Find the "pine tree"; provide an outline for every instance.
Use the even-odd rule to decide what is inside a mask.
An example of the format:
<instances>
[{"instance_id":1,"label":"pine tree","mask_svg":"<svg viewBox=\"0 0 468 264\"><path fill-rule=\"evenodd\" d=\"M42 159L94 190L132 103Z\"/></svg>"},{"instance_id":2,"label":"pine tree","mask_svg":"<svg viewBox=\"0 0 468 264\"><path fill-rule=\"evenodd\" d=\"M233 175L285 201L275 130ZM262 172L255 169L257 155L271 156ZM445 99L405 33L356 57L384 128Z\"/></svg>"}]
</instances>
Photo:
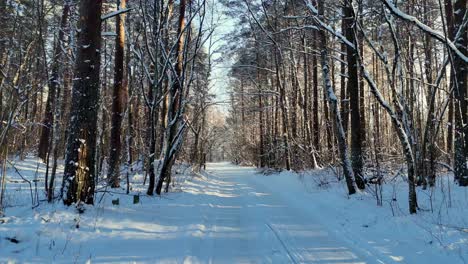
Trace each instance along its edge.
<instances>
[{"instance_id":1,"label":"pine tree","mask_svg":"<svg viewBox=\"0 0 468 264\"><path fill-rule=\"evenodd\" d=\"M99 103L100 70L101 28L101 16L102 0L81 0L79 7L79 17L77 43L77 52L74 71L74 79L72 99L72 106L70 115L69 132L65 163L64 180L62 194L65 205L83 202L87 204L94 204L94 195L96 175L96 162L95 158L96 152L97 119L98 115Z\"/></svg>"}]
</instances>

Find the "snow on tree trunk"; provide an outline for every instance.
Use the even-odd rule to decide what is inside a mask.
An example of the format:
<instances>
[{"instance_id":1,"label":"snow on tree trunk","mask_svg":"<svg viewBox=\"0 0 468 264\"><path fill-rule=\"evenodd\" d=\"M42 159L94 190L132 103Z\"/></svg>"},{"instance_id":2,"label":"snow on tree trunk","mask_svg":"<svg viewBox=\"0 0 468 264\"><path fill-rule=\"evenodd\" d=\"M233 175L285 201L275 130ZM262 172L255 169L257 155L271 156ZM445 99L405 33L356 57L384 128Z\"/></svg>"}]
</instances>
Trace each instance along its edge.
<instances>
[{"instance_id":1,"label":"snow on tree trunk","mask_svg":"<svg viewBox=\"0 0 468 264\"><path fill-rule=\"evenodd\" d=\"M77 53L75 64L75 73L72 98L72 104L69 127L69 135L66 154L63 189L63 200L66 205L82 202L89 204L94 204L94 197L96 170L96 144L97 120L99 105L100 65L101 33L101 14L102 0L82 0L79 7L80 19L78 25Z\"/></svg>"},{"instance_id":2,"label":"snow on tree trunk","mask_svg":"<svg viewBox=\"0 0 468 264\"><path fill-rule=\"evenodd\" d=\"M349 156L347 143L340 112L338 104L338 100L335 94L330 77L328 48L327 47L327 38L326 34L323 30L319 32L321 55L321 62L324 86L328 100L332 109L332 113L334 117L336 133L339 146L340 153L343 169L344 174L349 194L354 194L356 191L353 182L354 175ZM323 15L323 4L321 1L319 8L319 14Z\"/></svg>"}]
</instances>

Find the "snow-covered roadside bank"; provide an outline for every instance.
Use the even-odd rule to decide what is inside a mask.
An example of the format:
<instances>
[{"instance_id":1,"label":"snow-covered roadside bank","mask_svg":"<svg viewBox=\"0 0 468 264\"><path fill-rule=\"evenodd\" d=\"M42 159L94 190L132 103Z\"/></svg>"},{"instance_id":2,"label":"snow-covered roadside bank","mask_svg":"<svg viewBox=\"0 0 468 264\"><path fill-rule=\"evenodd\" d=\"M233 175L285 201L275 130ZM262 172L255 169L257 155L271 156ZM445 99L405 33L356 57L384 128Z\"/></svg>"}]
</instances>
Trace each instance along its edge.
<instances>
[{"instance_id":1,"label":"snow-covered roadside bank","mask_svg":"<svg viewBox=\"0 0 468 264\"><path fill-rule=\"evenodd\" d=\"M175 174L173 193L161 197L149 197L145 195L147 185L143 186L143 173L137 170L131 180L132 185L130 195L125 194L125 185L119 189L106 189L99 184L95 206L84 206L85 212L80 214L75 207L65 207L60 200L50 205L45 199L44 186L45 167L35 158L30 157L23 161L12 162L13 166L8 169L5 216L0 218L0 263L83 263L87 262L128 263L150 263L156 260L172 260L180 258L177 248L184 243L188 243L187 237L198 230L198 226L183 225L186 221L180 222L187 215L184 205L173 201L192 201L189 207L197 204L197 199L189 194L180 190L186 181L192 180L187 167L177 166L179 174ZM134 204L134 196L138 196L139 202ZM32 182L32 191L25 180ZM61 177L56 183L60 187ZM156 249L164 247L164 252ZM41 203L36 206L37 199ZM37 193L35 186L37 182Z\"/></svg>"},{"instance_id":2,"label":"snow-covered roadside bank","mask_svg":"<svg viewBox=\"0 0 468 264\"><path fill-rule=\"evenodd\" d=\"M264 175L258 174L250 179L254 184L289 201L289 204L300 208L326 226L338 236L346 240L355 247L371 254L377 254L383 257L384 262L391 261L398 263L468 263L468 189L456 186L450 176L438 178L437 187L426 190L418 189L418 202L421 209L417 215L409 215L407 203L407 183L400 177L389 179L383 186L383 205L377 207L373 186L364 191L349 197L344 182L337 182L336 177L331 170L318 170L301 173L284 172L277 174Z\"/></svg>"}]
</instances>

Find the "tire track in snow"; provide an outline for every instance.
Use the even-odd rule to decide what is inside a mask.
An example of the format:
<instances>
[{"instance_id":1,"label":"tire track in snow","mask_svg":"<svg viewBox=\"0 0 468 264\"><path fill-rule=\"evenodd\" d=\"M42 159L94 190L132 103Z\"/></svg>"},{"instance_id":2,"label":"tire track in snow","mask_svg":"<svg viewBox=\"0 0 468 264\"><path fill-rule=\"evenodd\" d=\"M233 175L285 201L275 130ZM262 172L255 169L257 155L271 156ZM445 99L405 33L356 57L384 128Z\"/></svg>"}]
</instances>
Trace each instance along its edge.
<instances>
[{"instance_id":1,"label":"tire track in snow","mask_svg":"<svg viewBox=\"0 0 468 264\"><path fill-rule=\"evenodd\" d=\"M298 264L298 263L295 259L286 245L279 235L277 231L268 223L264 224L271 230L286 252L288 256L288 257L294 264Z\"/></svg>"}]
</instances>

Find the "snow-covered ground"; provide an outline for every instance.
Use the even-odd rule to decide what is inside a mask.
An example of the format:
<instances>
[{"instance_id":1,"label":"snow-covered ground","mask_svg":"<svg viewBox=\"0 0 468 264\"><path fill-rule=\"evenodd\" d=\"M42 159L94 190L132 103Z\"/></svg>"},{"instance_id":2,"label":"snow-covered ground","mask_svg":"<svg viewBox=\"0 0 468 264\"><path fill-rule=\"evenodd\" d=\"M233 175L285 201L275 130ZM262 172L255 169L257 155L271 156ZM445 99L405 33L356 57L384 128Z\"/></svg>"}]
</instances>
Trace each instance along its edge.
<instances>
[{"instance_id":1,"label":"snow-covered ground","mask_svg":"<svg viewBox=\"0 0 468 264\"><path fill-rule=\"evenodd\" d=\"M275 263L463 263L468 263L468 189L455 186L446 178L439 178L445 188L438 187L432 191L419 191L419 206L426 210L414 216L407 215L407 196L405 182L398 177L384 186L382 207L377 206L371 192L363 192L348 198L343 183L338 183L330 171L317 171L300 174L286 173L264 175L249 167L239 167L226 163L209 164L207 173L193 177L178 176L179 181L176 190L162 197L146 197L141 175L134 176L131 195L125 195L123 190L97 194L97 200L103 200L80 215L73 207L67 208L60 203L50 205L43 201L32 210L30 188L13 169L9 170L6 217L0 218L0 262L27 263ZM42 187L43 167L38 168L35 158L15 164L20 173L31 181L37 176L38 187ZM133 204L133 194L142 193L139 204ZM44 199L43 190L39 188L37 197ZM119 198L120 205L113 205L112 200Z\"/></svg>"}]
</instances>

